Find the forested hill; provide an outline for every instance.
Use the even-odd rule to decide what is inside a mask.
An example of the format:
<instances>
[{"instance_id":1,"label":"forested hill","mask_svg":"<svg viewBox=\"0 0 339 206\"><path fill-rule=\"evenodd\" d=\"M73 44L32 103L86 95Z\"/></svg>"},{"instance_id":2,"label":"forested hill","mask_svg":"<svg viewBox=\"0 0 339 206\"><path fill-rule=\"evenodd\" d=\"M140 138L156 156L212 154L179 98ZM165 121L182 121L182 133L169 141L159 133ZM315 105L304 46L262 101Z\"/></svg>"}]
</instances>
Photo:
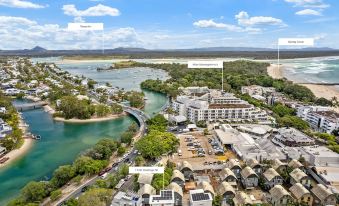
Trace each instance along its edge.
<instances>
[{"instance_id":1,"label":"forested hill","mask_svg":"<svg viewBox=\"0 0 339 206\"><path fill-rule=\"evenodd\" d=\"M124 48L108 49L103 52L102 50L48 50L41 47L36 47L29 50L28 49L22 50L0 50L0 56L29 56L40 57L61 56L72 59L94 59L131 58L143 59L146 58L186 58L190 57L197 58L226 58L224 57L233 58L267 59L277 59L277 50L273 49L255 48L211 48L189 49L167 50L149 50L141 48ZM281 59L292 58L322 57L325 56L339 56L339 50L336 50L328 48L308 48L310 49L290 50L281 50L280 55Z\"/></svg>"}]
</instances>

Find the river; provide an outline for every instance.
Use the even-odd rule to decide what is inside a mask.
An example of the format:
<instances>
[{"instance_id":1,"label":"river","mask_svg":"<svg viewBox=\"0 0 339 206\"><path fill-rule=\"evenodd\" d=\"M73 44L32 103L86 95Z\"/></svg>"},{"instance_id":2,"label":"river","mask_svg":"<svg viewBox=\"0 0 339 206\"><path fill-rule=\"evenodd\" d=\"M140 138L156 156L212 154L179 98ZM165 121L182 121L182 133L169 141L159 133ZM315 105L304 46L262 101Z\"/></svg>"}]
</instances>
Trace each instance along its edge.
<instances>
[{"instance_id":1,"label":"river","mask_svg":"<svg viewBox=\"0 0 339 206\"><path fill-rule=\"evenodd\" d=\"M35 134L39 134L43 137L40 141L36 141L30 151L23 157L4 168L0 169L0 205L4 205L11 199L18 195L21 188L31 180L47 180L58 166L70 163L75 159L80 152L85 150L93 145L100 139L106 137L114 139L118 138L122 132L126 130L131 123L135 121L132 117L126 116L118 119L102 122L95 123L77 124L57 122L53 121L52 117L41 109L22 112L26 122L29 126L30 131ZM148 68L128 69L119 71L99 72L94 71L95 65L73 64L71 65L58 65L62 68L74 74L80 74L91 78L101 83L109 82L114 86L122 88L140 90L139 86L140 82L146 79L163 79L167 78L167 74L159 70L156 71ZM148 91L144 91L147 98L146 105L144 109L147 114L152 115L160 111L161 107L166 103L167 99L164 95Z\"/></svg>"}]
</instances>

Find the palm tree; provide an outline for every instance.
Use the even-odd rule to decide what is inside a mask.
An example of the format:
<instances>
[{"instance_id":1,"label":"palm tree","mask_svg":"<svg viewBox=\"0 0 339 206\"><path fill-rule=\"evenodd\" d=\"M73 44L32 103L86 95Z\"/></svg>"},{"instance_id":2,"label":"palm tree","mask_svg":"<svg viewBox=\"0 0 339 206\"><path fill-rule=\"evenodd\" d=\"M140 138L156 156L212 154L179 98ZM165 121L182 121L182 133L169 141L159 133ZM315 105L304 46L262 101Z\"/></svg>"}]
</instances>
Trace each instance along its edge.
<instances>
[{"instance_id":1,"label":"palm tree","mask_svg":"<svg viewBox=\"0 0 339 206\"><path fill-rule=\"evenodd\" d=\"M339 107L339 102L336 96L335 96L331 98L332 104L334 107Z\"/></svg>"}]
</instances>

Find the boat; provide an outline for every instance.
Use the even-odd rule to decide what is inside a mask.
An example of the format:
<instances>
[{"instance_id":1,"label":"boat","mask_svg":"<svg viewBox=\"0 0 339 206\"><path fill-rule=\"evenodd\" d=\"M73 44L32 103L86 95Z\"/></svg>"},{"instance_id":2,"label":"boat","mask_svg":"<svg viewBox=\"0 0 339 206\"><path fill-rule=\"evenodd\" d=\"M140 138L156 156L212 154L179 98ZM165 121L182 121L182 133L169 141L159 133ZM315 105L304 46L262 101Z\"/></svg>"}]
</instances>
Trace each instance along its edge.
<instances>
[{"instance_id":1,"label":"boat","mask_svg":"<svg viewBox=\"0 0 339 206\"><path fill-rule=\"evenodd\" d=\"M39 140L41 140L41 136L39 135L32 135L32 139Z\"/></svg>"},{"instance_id":2,"label":"boat","mask_svg":"<svg viewBox=\"0 0 339 206\"><path fill-rule=\"evenodd\" d=\"M0 160L0 164L2 164L9 160L9 157L5 157L1 159Z\"/></svg>"}]
</instances>

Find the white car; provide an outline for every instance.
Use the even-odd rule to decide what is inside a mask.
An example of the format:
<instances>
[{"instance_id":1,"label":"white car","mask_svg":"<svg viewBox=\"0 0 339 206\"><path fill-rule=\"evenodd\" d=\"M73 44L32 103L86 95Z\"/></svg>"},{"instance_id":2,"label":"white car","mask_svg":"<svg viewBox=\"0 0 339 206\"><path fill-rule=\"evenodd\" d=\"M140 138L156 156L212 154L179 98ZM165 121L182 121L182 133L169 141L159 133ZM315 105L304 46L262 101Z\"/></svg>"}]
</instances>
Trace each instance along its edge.
<instances>
[{"instance_id":1,"label":"white car","mask_svg":"<svg viewBox=\"0 0 339 206\"><path fill-rule=\"evenodd\" d=\"M109 173L107 173L107 172L103 174L99 177L102 179L106 179L106 177L107 177Z\"/></svg>"}]
</instances>

